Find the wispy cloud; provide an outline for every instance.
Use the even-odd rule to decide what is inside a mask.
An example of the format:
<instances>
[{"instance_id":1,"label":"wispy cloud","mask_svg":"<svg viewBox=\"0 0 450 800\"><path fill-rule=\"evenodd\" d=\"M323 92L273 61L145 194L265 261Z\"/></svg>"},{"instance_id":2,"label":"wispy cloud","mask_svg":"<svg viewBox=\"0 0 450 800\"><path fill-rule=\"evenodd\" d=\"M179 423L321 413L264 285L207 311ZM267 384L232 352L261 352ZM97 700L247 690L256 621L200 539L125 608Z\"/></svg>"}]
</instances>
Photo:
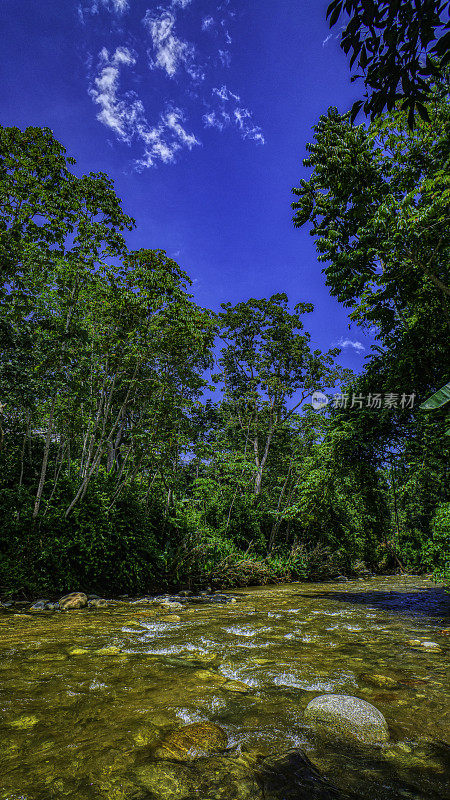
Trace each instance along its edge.
<instances>
[{"instance_id":1,"label":"wispy cloud","mask_svg":"<svg viewBox=\"0 0 450 800\"><path fill-rule=\"evenodd\" d=\"M219 57L221 62L223 66L228 68L230 66L231 62L231 55L230 51L226 50L219 49L218 52Z\"/></svg>"},{"instance_id":2,"label":"wispy cloud","mask_svg":"<svg viewBox=\"0 0 450 800\"><path fill-rule=\"evenodd\" d=\"M159 161L166 164L174 162L177 153L185 146L190 150L193 146L201 144L194 135L187 133L182 124L184 117L182 110L178 108L168 108L160 117L160 121L157 126L151 127L146 124L140 128L138 132L140 137L145 144L144 156L136 161L136 168L140 170L153 166Z\"/></svg>"},{"instance_id":3,"label":"wispy cloud","mask_svg":"<svg viewBox=\"0 0 450 800\"><path fill-rule=\"evenodd\" d=\"M248 139L254 141L259 144L265 144L264 136L261 128L254 124L250 110L240 105L240 96L236 93L231 91L224 84L219 88L215 87L211 90L213 98L217 98L219 102L219 107L208 111L203 116L203 122L206 127L212 127L222 131L227 127L234 123L241 135L243 139Z\"/></svg>"},{"instance_id":4,"label":"wispy cloud","mask_svg":"<svg viewBox=\"0 0 450 800\"><path fill-rule=\"evenodd\" d=\"M96 118L112 130L120 140L130 143L140 119L143 115L143 107L141 101L132 93L125 93L120 99L118 95L120 72L121 68L127 66L134 66L136 62L136 57L129 48L119 46L111 56L106 48L102 49L99 55L99 69L98 73L89 89L89 93L95 104L101 108Z\"/></svg>"},{"instance_id":5,"label":"wispy cloud","mask_svg":"<svg viewBox=\"0 0 450 800\"><path fill-rule=\"evenodd\" d=\"M354 349L357 353L361 353L365 350L365 346L359 341L341 337L336 343L336 345L344 349L350 348Z\"/></svg>"},{"instance_id":6,"label":"wispy cloud","mask_svg":"<svg viewBox=\"0 0 450 800\"><path fill-rule=\"evenodd\" d=\"M128 48L118 47L111 56L105 47L100 53L98 74L95 78L89 92L94 101L100 108L97 119L115 133L120 140L129 144L134 139L140 140L144 145L144 154L135 164L138 169L155 165L159 160L166 164L173 162L177 153L184 147L190 149L199 143L194 134L187 132L183 126L184 114L179 108L168 106L160 117L157 125L151 125L146 118L143 104L133 92L126 92L119 98L120 69L125 66L133 66L136 62L136 57Z\"/></svg>"},{"instance_id":7,"label":"wispy cloud","mask_svg":"<svg viewBox=\"0 0 450 800\"><path fill-rule=\"evenodd\" d=\"M238 102L240 101L240 97L238 94L231 92L224 84L220 88L214 87L212 90L212 94L217 96L222 101L234 100Z\"/></svg>"},{"instance_id":8,"label":"wispy cloud","mask_svg":"<svg viewBox=\"0 0 450 800\"><path fill-rule=\"evenodd\" d=\"M169 10L165 10L157 17L148 9L143 21L149 32L152 42L154 59L150 58L150 66L152 69L159 67L165 71L169 77L173 77L176 73L180 65L185 65L192 62L194 58L194 47L187 42L180 39L173 34L176 19L173 13Z\"/></svg>"},{"instance_id":9,"label":"wispy cloud","mask_svg":"<svg viewBox=\"0 0 450 800\"><path fill-rule=\"evenodd\" d=\"M101 8L104 8L108 10L117 14L122 14L129 9L129 5L128 0L93 0L89 8L83 10L87 10L91 13L94 14L98 13Z\"/></svg>"},{"instance_id":10,"label":"wispy cloud","mask_svg":"<svg viewBox=\"0 0 450 800\"><path fill-rule=\"evenodd\" d=\"M144 12L128 0L86 0L77 7L84 30L91 19L89 35L101 33L102 38L96 68L90 75L88 91L97 109L97 118L120 141L127 144L140 143L142 152L134 161L135 167L140 170L160 163L171 164L181 150L189 150L201 144L199 137L192 129L203 122L203 126L221 131L234 129L242 139L264 145L264 136L261 128L255 124L251 110L241 100L240 93L231 90L221 83L223 72L231 63L229 26L234 16L227 1L218 6L218 16L206 15L192 0L166 0L160 5L154 4ZM214 31L213 36L201 37L196 47L180 33L181 17L191 5L187 21L195 30ZM157 82L158 92L146 91L150 76L157 71L167 83L162 92ZM105 26L99 11L107 11L119 18ZM116 46L119 33L124 44Z\"/></svg>"}]
</instances>

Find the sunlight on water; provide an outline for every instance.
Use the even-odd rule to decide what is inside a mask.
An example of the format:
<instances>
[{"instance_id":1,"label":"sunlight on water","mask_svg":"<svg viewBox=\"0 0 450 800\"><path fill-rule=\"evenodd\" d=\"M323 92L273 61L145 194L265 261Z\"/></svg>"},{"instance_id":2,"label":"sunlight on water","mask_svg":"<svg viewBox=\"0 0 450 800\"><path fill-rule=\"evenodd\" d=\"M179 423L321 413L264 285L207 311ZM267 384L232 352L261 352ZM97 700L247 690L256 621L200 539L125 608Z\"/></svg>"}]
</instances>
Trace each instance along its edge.
<instances>
[{"instance_id":1,"label":"sunlight on water","mask_svg":"<svg viewBox=\"0 0 450 800\"><path fill-rule=\"evenodd\" d=\"M50 614L4 613L0 617L0 718L1 754L0 800L262 800L257 784L242 777L242 794L230 789L230 775L250 774L262 760L298 747L344 792L365 800L445 800L448 796L450 723L448 663L450 623L447 597L431 583L416 577L385 577L342 584L300 584L239 590L237 604L191 606L179 612L180 620L166 620L160 611L122 602L105 609ZM303 716L309 701L322 693L350 694L372 703L387 719L390 741L369 748L318 737ZM195 723L219 725L229 738L226 754L204 757L188 768L176 760L158 760L153 754L163 738L181 726ZM202 794L178 784L195 772ZM270 800L284 800L281 788Z\"/></svg>"}]
</instances>

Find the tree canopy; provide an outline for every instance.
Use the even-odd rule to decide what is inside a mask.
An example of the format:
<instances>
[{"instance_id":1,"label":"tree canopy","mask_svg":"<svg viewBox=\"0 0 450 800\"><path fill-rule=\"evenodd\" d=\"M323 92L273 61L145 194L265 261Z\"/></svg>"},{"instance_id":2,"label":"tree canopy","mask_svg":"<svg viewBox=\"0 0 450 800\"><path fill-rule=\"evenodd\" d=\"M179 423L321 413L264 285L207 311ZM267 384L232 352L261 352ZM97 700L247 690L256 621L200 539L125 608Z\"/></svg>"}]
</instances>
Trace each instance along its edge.
<instances>
[{"instance_id":1,"label":"tree canopy","mask_svg":"<svg viewBox=\"0 0 450 800\"><path fill-rule=\"evenodd\" d=\"M450 37L449 0L332 0L327 9L327 15L333 28L343 15L348 20L341 37L341 46L346 54L351 53L350 67L356 66L358 72L353 75L352 80L362 77L366 88L365 100L356 101L351 112L353 120L361 108L373 119L385 110L392 111L398 101L402 100L402 108L407 110L409 125L413 125L416 110L423 119L428 119L427 103L430 92L430 78L442 78L444 69L450 58Z\"/></svg>"}]
</instances>

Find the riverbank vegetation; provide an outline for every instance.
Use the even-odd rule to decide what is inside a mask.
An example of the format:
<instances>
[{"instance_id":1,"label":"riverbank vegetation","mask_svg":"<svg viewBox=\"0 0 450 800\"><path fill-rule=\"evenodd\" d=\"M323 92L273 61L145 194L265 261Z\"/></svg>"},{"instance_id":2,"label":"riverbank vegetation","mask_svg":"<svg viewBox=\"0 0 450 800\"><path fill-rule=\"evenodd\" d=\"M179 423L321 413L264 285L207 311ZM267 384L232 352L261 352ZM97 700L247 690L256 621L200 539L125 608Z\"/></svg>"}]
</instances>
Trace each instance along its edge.
<instances>
[{"instance_id":1,"label":"riverbank vegetation","mask_svg":"<svg viewBox=\"0 0 450 800\"><path fill-rule=\"evenodd\" d=\"M360 376L340 368L338 347L324 353L312 348L307 328L312 307L306 294L290 303L285 293L222 306L219 313L198 307L190 293L190 277L161 249L129 251L125 235L135 224L123 211L110 180L104 173L77 177L71 170L74 163L48 129L1 128L1 155L0 484L0 585L3 595L84 589L132 593L172 587L227 586L393 570L448 572L450 516L449 444L443 410L426 414L418 405L448 381L450 309L449 268L450 218L448 83L440 78L427 98L426 115L411 128L406 112L397 108L376 118L370 125L356 125L332 108L318 121L293 206L295 226L309 225L331 293L349 309L351 319L371 331L377 342ZM319 409L310 405L312 392L324 392L330 402Z\"/></svg>"}]
</instances>

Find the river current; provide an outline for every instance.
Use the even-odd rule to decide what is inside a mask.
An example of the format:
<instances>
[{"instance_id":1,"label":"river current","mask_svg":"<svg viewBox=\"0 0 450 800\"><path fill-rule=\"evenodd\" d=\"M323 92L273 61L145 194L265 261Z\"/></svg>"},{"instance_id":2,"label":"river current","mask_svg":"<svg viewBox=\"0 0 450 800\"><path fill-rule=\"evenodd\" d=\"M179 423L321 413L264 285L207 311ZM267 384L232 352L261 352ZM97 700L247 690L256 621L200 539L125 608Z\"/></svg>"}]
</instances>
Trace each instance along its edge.
<instances>
[{"instance_id":1,"label":"river current","mask_svg":"<svg viewBox=\"0 0 450 800\"><path fill-rule=\"evenodd\" d=\"M0 800L261 800L301 800L305 797L358 797L364 800L443 800L450 797L450 718L448 664L450 629L448 596L431 582L416 576L396 576L336 583L302 583L230 591L237 603L186 606L176 620L151 607L124 602L102 609L47 613L10 612L0 615ZM390 741L370 746L318 735L303 717L306 706L315 696L329 693L351 695L370 702L386 717ZM225 752L186 763L156 757L158 743L176 729L195 722L219 725L229 741ZM306 795L289 767L270 785L261 778L261 764L289 752L301 751L335 789L320 788Z\"/></svg>"}]
</instances>

